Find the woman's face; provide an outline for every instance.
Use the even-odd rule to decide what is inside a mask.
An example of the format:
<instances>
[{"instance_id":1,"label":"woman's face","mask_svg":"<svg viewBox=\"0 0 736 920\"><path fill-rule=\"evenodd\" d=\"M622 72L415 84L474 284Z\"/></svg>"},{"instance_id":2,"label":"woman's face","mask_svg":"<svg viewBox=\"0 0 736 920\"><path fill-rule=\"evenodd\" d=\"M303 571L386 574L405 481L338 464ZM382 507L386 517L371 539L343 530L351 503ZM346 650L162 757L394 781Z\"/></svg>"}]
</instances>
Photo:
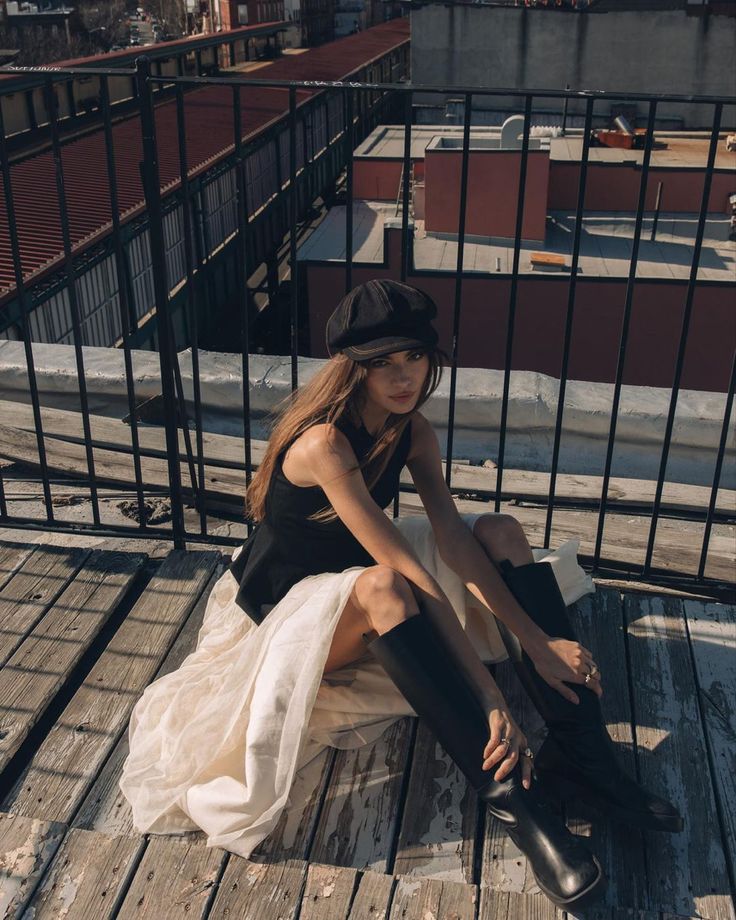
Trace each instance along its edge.
<instances>
[{"instance_id":1,"label":"woman's face","mask_svg":"<svg viewBox=\"0 0 736 920\"><path fill-rule=\"evenodd\" d=\"M419 349L398 352L372 359L366 363L367 375L363 385L366 402L364 409L374 413L380 412L402 414L410 412L414 409L421 394L422 388L429 371L429 358L426 352Z\"/></svg>"}]
</instances>

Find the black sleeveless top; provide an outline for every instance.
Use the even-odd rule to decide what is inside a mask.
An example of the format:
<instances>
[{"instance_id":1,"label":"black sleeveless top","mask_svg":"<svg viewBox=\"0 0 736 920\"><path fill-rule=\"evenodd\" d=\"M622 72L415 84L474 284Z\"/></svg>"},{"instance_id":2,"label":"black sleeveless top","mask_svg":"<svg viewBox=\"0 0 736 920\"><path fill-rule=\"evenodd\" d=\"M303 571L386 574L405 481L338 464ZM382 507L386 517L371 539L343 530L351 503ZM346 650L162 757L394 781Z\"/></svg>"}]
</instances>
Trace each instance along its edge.
<instances>
[{"instance_id":1,"label":"black sleeveless top","mask_svg":"<svg viewBox=\"0 0 736 920\"><path fill-rule=\"evenodd\" d=\"M352 566L372 566L376 563L340 519L325 522L309 520L311 515L330 505L321 487L301 487L293 485L285 476L282 469L283 453L277 461L267 495L264 518L250 535L241 552L230 568L240 587L235 601L259 624L267 613L262 607L273 605L282 599L294 584L306 576L330 572L340 572ZM371 496L381 508L386 508L398 492L400 473L406 463L411 441L411 423L405 429L384 471L370 491ZM343 417L335 424L348 439L360 464L375 442L363 425L359 428Z\"/></svg>"}]
</instances>

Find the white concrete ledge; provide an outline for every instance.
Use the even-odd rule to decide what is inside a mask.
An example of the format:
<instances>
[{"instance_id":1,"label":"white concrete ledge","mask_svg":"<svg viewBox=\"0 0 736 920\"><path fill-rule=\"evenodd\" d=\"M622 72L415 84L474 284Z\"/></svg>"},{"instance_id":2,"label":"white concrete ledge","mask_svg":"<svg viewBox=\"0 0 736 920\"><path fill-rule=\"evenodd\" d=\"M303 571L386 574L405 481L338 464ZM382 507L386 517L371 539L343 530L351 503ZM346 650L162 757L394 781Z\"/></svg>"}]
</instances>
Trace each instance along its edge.
<instances>
[{"instance_id":1,"label":"white concrete ledge","mask_svg":"<svg viewBox=\"0 0 736 920\"><path fill-rule=\"evenodd\" d=\"M549 470L552 455L559 381L542 374L516 370L511 377L505 465L515 469ZM613 465L613 475L641 479L657 479L670 397L669 389L626 386L622 388ZM726 399L725 394L685 390L679 394L666 480L702 485L711 485ZM613 396L613 385L569 380L566 389L559 472L597 475L603 472ZM497 458L503 386L502 371L460 368L458 372L453 456L476 462ZM200 352L200 379L205 428L235 435L243 431L239 417L242 410L241 358L236 354ZM86 346L83 351L91 411L119 418L127 412L123 351ZM71 346L39 344L32 346L42 404L62 408L78 408L79 400L74 350ZM254 355L250 357L249 380L254 436L266 436L269 415L290 390L291 368L289 357ZM30 402L23 344L4 340L0 344L0 398ZM158 354L139 350L132 354L136 397L138 402L161 392ZM444 454L448 413L450 373L446 371L439 389L423 410L436 428ZM721 481L722 487L736 488L736 438L732 429ZM298 358L299 379L305 381L324 363L321 359ZM180 354L181 371L188 399L192 397L191 353Z\"/></svg>"}]
</instances>

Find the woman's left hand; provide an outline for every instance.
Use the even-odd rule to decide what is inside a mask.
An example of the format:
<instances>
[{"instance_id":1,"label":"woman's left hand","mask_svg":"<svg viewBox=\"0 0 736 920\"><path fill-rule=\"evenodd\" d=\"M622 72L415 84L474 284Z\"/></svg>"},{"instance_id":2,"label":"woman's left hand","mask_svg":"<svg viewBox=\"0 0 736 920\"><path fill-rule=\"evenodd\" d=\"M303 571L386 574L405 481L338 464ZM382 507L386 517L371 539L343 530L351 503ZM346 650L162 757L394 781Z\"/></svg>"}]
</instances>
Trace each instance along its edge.
<instances>
[{"instance_id":1,"label":"woman's left hand","mask_svg":"<svg viewBox=\"0 0 736 920\"><path fill-rule=\"evenodd\" d=\"M499 767L492 776L497 783L508 777L519 761L521 766L522 781L525 788L530 788L532 776L532 757L526 737L504 706L490 710L489 717L490 737L483 754L483 770L490 770L495 766Z\"/></svg>"}]
</instances>

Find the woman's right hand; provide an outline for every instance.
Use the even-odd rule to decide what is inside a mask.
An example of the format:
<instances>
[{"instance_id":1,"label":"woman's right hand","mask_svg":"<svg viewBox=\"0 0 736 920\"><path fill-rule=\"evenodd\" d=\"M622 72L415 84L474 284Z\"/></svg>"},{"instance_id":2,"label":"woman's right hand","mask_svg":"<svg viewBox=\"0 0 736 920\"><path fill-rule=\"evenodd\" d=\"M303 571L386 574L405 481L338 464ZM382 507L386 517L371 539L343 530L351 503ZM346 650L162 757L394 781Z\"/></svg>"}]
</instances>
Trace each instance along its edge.
<instances>
[{"instance_id":1,"label":"woman's right hand","mask_svg":"<svg viewBox=\"0 0 736 920\"><path fill-rule=\"evenodd\" d=\"M532 762L526 737L504 705L491 710L488 717L490 730L490 737L483 754L483 770L490 770L497 765L493 778L497 783L508 777L519 761L521 765L522 781L526 789L530 788L532 776Z\"/></svg>"}]
</instances>

